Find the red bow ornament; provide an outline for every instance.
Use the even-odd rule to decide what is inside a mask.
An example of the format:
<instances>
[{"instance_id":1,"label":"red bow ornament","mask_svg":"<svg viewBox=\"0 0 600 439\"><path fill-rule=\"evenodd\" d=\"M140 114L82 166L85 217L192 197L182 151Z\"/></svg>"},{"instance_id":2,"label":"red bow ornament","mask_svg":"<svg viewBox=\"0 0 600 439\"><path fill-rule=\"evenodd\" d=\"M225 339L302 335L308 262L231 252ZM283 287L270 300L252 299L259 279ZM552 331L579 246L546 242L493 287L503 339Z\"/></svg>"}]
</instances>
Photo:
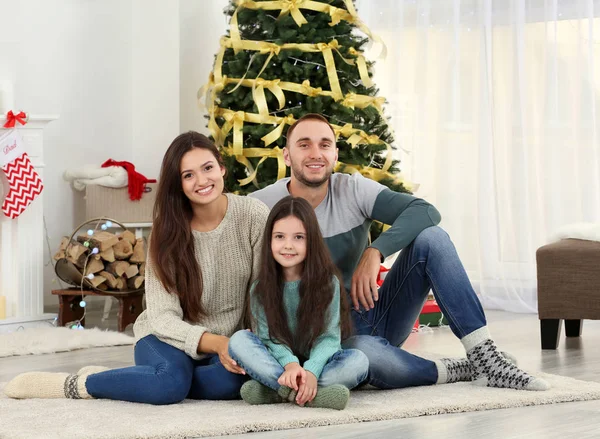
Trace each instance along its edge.
<instances>
[{"instance_id":1,"label":"red bow ornament","mask_svg":"<svg viewBox=\"0 0 600 439\"><path fill-rule=\"evenodd\" d=\"M3 128L14 128L16 124L18 121L21 125L25 125L27 122L27 116L25 112L21 111L17 114L14 114L12 110L11 110L7 113L6 118L6 122L3 126L5 127Z\"/></svg>"}]
</instances>

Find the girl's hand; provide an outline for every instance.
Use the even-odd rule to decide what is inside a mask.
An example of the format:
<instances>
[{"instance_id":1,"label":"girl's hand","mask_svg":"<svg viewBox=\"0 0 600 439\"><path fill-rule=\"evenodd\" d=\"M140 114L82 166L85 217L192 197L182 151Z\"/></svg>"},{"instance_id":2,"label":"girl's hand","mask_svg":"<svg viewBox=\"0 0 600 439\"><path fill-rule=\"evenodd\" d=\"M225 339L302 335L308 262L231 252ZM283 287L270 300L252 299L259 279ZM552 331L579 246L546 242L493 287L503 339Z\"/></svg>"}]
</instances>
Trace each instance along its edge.
<instances>
[{"instance_id":1,"label":"girl's hand","mask_svg":"<svg viewBox=\"0 0 600 439\"><path fill-rule=\"evenodd\" d=\"M313 400L317 393L317 380L315 376L310 372L306 372L306 382L300 385L299 390L297 394L296 401L298 405L303 406L304 404Z\"/></svg>"},{"instance_id":2,"label":"girl's hand","mask_svg":"<svg viewBox=\"0 0 600 439\"><path fill-rule=\"evenodd\" d=\"M279 377L278 382L280 385L289 387L297 391L298 391L299 387L298 382L302 385L306 383L306 377L307 373L298 363L294 362L286 365L284 369L284 373Z\"/></svg>"},{"instance_id":3,"label":"girl's hand","mask_svg":"<svg viewBox=\"0 0 600 439\"><path fill-rule=\"evenodd\" d=\"M223 336L219 343L217 348L217 352L219 359L221 363L229 372L237 374L245 375L245 371L240 367L237 364L229 355L228 350L229 338Z\"/></svg>"}]
</instances>

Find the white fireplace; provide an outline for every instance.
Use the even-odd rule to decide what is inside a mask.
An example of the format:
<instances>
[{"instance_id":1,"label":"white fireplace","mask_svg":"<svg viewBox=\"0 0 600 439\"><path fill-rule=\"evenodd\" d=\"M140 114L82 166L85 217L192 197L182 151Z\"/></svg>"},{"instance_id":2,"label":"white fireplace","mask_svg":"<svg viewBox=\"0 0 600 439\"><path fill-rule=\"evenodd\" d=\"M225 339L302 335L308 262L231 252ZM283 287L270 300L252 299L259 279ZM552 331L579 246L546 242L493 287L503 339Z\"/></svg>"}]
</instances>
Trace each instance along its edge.
<instances>
[{"instance_id":1,"label":"white fireplace","mask_svg":"<svg viewBox=\"0 0 600 439\"><path fill-rule=\"evenodd\" d=\"M43 277L45 242L43 218L43 201L44 191L40 194L17 219L9 219L0 210L0 296L6 297L6 319L0 319L0 333L35 326L46 326L54 321L55 314L43 314ZM43 131L47 124L59 117L55 116L42 116L30 115L28 123L24 126L17 124L24 141L26 150L37 172L43 180L44 163L43 158ZM0 171L0 204L3 200L8 190L8 185L5 174ZM0 135L3 131L4 113L0 118Z\"/></svg>"}]
</instances>

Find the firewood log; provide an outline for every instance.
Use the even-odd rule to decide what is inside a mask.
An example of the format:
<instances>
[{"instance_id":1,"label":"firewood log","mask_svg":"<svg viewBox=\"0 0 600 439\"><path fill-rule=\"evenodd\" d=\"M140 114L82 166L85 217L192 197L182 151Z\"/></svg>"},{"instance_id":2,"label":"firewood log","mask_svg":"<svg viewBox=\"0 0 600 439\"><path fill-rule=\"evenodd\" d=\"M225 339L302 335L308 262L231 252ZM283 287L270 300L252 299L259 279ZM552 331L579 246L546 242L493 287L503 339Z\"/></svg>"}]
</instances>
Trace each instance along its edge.
<instances>
[{"instance_id":1,"label":"firewood log","mask_svg":"<svg viewBox=\"0 0 600 439\"><path fill-rule=\"evenodd\" d=\"M90 282L94 287L98 288L103 289L99 286L104 283L106 280L103 276L97 275L93 279L89 280L88 278L87 282Z\"/></svg>"},{"instance_id":2,"label":"firewood log","mask_svg":"<svg viewBox=\"0 0 600 439\"><path fill-rule=\"evenodd\" d=\"M138 238L140 239L137 239L135 245L133 249L133 253L130 259L129 258L129 262L134 263L141 263L145 262L146 258L145 242L142 238Z\"/></svg>"},{"instance_id":3,"label":"firewood log","mask_svg":"<svg viewBox=\"0 0 600 439\"><path fill-rule=\"evenodd\" d=\"M140 266L139 271L139 275L141 276L145 276L145 274L146 262L143 262Z\"/></svg>"},{"instance_id":4,"label":"firewood log","mask_svg":"<svg viewBox=\"0 0 600 439\"><path fill-rule=\"evenodd\" d=\"M93 257L89 258L86 265L85 266L85 270L84 275L88 275L92 273L97 273L104 270L104 265L100 259L97 259Z\"/></svg>"},{"instance_id":5,"label":"firewood log","mask_svg":"<svg viewBox=\"0 0 600 439\"><path fill-rule=\"evenodd\" d=\"M135 236L131 231L127 230L126 231L125 230L121 236L120 234L120 238L127 241L128 242L133 246L134 245L136 241L136 237Z\"/></svg>"},{"instance_id":6,"label":"firewood log","mask_svg":"<svg viewBox=\"0 0 600 439\"><path fill-rule=\"evenodd\" d=\"M113 247L114 255L117 260L124 260L129 258L133 253L133 248L131 244L125 239L120 239Z\"/></svg>"},{"instance_id":7,"label":"firewood log","mask_svg":"<svg viewBox=\"0 0 600 439\"><path fill-rule=\"evenodd\" d=\"M118 287L118 278L117 278L112 274L106 271L100 271L99 275L106 278L106 284L112 289L117 289Z\"/></svg>"},{"instance_id":8,"label":"firewood log","mask_svg":"<svg viewBox=\"0 0 600 439\"><path fill-rule=\"evenodd\" d=\"M115 276L117 277L121 277L125 272L129 266L130 265L128 262L124 261L115 261L117 262L109 263L106 267L106 271L110 272L111 273Z\"/></svg>"},{"instance_id":9,"label":"firewood log","mask_svg":"<svg viewBox=\"0 0 600 439\"><path fill-rule=\"evenodd\" d=\"M113 247L110 248L104 251L100 252L100 256L103 257L101 258L108 262L113 262L115 261L115 257Z\"/></svg>"},{"instance_id":10,"label":"firewood log","mask_svg":"<svg viewBox=\"0 0 600 439\"><path fill-rule=\"evenodd\" d=\"M54 260L58 261L60 259L66 258L66 254L65 251L69 243L69 237L64 236L61 240L61 242L59 248L57 252L54 256Z\"/></svg>"},{"instance_id":11,"label":"firewood log","mask_svg":"<svg viewBox=\"0 0 600 439\"><path fill-rule=\"evenodd\" d=\"M86 253L88 252L88 248L76 242L72 242L68 247L66 251L66 259L74 264L80 268L82 268L86 258Z\"/></svg>"},{"instance_id":12,"label":"firewood log","mask_svg":"<svg viewBox=\"0 0 600 439\"><path fill-rule=\"evenodd\" d=\"M109 232L103 231L96 231L92 236L84 235L79 235L77 238L78 241L83 243L89 240L90 244L90 248L97 248L100 252L104 251L113 246L119 242L119 238L115 235Z\"/></svg>"},{"instance_id":13,"label":"firewood log","mask_svg":"<svg viewBox=\"0 0 600 439\"><path fill-rule=\"evenodd\" d=\"M138 266L135 264L131 264L127 269L125 272L125 277L126 275L127 279L133 278L134 276L138 275L139 271Z\"/></svg>"},{"instance_id":14,"label":"firewood log","mask_svg":"<svg viewBox=\"0 0 600 439\"><path fill-rule=\"evenodd\" d=\"M144 278L141 276L135 276L135 277L128 279L127 284L130 289L136 289L136 290L140 288L144 282Z\"/></svg>"}]
</instances>

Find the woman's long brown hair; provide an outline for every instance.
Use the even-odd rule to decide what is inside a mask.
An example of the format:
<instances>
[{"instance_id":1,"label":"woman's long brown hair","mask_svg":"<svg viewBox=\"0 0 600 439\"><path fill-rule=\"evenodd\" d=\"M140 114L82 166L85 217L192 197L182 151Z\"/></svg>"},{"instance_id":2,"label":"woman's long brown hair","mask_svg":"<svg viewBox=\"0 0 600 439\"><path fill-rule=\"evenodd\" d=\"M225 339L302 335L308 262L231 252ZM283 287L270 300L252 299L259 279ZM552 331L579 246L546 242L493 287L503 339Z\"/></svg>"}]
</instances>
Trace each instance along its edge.
<instances>
[{"instance_id":1,"label":"woman's long brown hair","mask_svg":"<svg viewBox=\"0 0 600 439\"><path fill-rule=\"evenodd\" d=\"M221 167L223 167L223 159L215 145L205 136L196 132L191 131L177 136L169 147L163 159L153 213L153 225L149 248L152 267L158 278L168 292L179 297L185 320L196 322L205 315L201 302L203 287L202 273L195 257L194 240L190 223L193 216L192 204L183 191L180 170L181 160L186 153L194 148L206 149L212 153Z\"/></svg>"},{"instance_id":2,"label":"woman's long brown hair","mask_svg":"<svg viewBox=\"0 0 600 439\"><path fill-rule=\"evenodd\" d=\"M291 348L295 355L303 357L308 354L316 339L325 331L329 322L328 309L333 297L333 276L337 276L340 286L340 327L343 340L350 335L351 330L349 306L341 277L332 259L321 234L317 218L311 205L305 199L288 196L279 201L271 210L264 234L261 258L261 266L255 291L258 301L264 309L271 339ZM298 218L303 224L306 230L306 257L299 287L300 301L297 313L297 333L293 335L289 327L283 300L284 277L282 268L273 257L271 247L273 227L277 221L292 216Z\"/></svg>"}]
</instances>

